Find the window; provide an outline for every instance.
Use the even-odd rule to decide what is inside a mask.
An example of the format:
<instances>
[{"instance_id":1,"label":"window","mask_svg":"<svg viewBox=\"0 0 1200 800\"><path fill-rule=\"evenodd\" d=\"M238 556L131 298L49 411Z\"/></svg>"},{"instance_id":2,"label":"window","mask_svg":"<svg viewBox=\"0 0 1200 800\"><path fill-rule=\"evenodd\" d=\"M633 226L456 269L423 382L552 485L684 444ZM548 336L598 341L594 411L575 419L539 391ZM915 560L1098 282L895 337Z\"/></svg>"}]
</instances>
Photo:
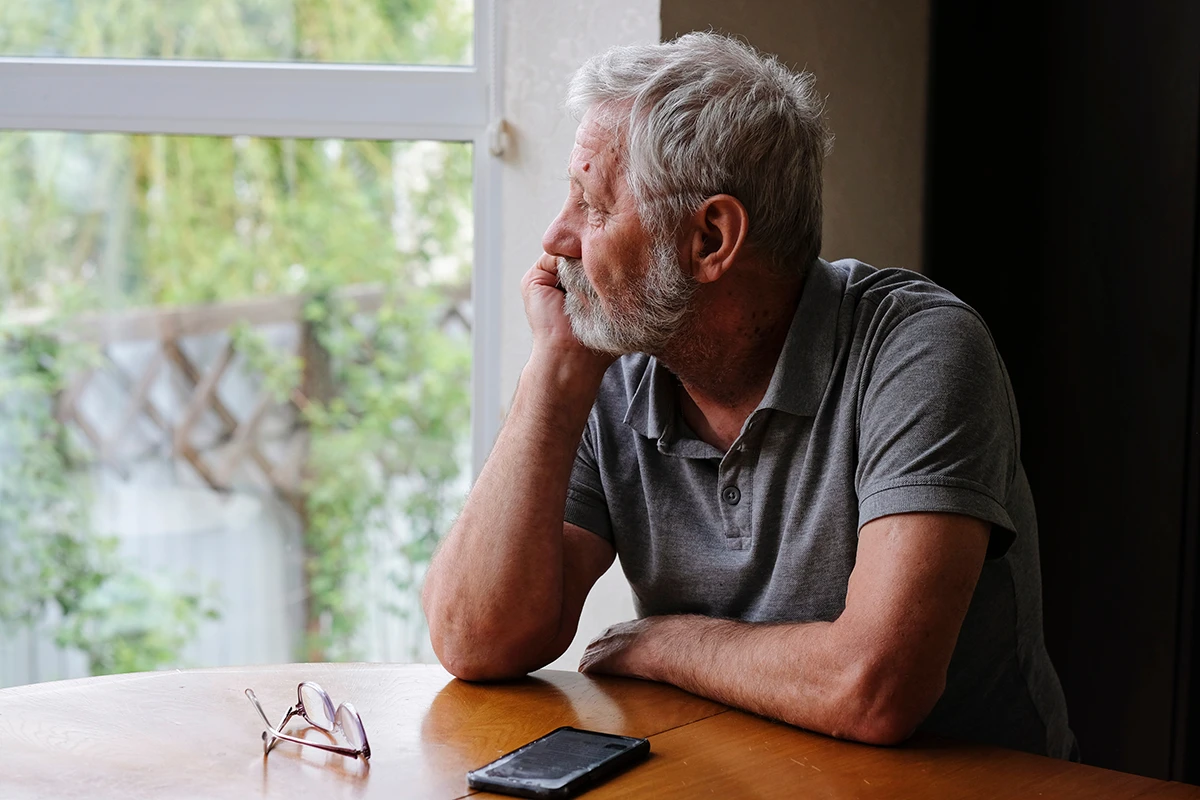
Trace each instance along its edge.
<instances>
[{"instance_id":1,"label":"window","mask_svg":"<svg viewBox=\"0 0 1200 800\"><path fill-rule=\"evenodd\" d=\"M37 0L0 10L0 205L0 564L0 685L127 670L314 659L428 659L413 587L499 425L495 282L496 166L489 150L488 123L496 94L490 79L490 3L363 0L230 0L196 3Z\"/></svg>"},{"instance_id":2,"label":"window","mask_svg":"<svg viewBox=\"0 0 1200 800\"><path fill-rule=\"evenodd\" d=\"M338 3L328 0L209 0L164 4L150 0L37 0L4 10L0 30L0 55L18 56L288 62L470 65L473 9L469 0L384 0Z\"/></svg>"}]
</instances>

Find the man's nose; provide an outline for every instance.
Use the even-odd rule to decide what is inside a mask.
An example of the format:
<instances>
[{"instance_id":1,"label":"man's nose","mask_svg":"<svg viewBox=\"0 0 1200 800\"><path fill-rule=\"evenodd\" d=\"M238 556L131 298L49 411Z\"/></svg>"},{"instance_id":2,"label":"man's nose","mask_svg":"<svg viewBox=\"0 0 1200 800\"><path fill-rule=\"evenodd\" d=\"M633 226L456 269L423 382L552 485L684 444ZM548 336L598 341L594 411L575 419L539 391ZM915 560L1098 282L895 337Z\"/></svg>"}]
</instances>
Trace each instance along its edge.
<instances>
[{"instance_id":1,"label":"man's nose","mask_svg":"<svg viewBox=\"0 0 1200 800\"><path fill-rule=\"evenodd\" d=\"M581 249L579 239L572 230L565 217L565 212L560 212L544 233L542 243L544 252L553 256L570 258L581 259Z\"/></svg>"}]
</instances>

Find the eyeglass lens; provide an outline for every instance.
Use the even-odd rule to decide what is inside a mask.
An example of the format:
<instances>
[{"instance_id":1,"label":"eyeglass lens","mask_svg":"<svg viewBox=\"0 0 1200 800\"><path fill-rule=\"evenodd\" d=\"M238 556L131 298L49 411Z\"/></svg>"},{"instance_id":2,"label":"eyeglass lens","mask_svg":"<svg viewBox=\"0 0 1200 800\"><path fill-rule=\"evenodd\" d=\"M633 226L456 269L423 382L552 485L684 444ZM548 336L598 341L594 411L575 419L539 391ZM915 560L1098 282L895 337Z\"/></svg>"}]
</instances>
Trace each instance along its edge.
<instances>
[{"instance_id":1,"label":"eyeglass lens","mask_svg":"<svg viewBox=\"0 0 1200 800\"><path fill-rule=\"evenodd\" d=\"M299 700L304 710L304 716L312 725L328 732L333 731L335 719L333 704L327 693L317 684L310 682L301 683L298 690Z\"/></svg>"},{"instance_id":2,"label":"eyeglass lens","mask_svg":"<svg viewBox=\"0 0 1200 800\"><path fill-rule=\"evenodd\" d=\"M348 703L343 703L338 708L336 714L336 721L351 746L358 749L364 748L366 741L365 732L360 718L353 706Z\"/></svg>"}]
</instances>

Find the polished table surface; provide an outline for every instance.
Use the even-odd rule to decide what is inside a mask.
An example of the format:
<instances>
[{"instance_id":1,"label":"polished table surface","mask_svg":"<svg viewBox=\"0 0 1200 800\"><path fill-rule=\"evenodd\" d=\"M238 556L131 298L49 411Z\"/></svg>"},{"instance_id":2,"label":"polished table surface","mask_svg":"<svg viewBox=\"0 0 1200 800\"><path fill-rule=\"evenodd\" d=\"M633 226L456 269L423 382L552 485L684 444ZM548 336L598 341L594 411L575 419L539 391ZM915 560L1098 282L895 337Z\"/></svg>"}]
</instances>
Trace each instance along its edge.
<instances>
[{"instance_id":1,"label":"polished table surface","mask_svg":"<svg viewBox=\"0 0 1200 800\"><path fill-rule=\"evenodd\" d=\"M144 673L0 689L0 798L285 798L415 798L500 797L467 789L465 773L562 724L651 738L651 759L585 795L589 800L613 797L945 798L1156 797L1200 799L1200 788L1084 766L997 748L919 737L898 748L881 748L840 741L751 716L656 683L546 671L516 682L483 685L460 682L435 665L310 664ZM273 720L295 700L296 685L304 679L319 682L336 702L352 701L363 718L373 751L370 764L285 742L264 759L260 737L264 726L243 691L252 687ZM287 731L303 731L303 722L293 720Z\"/></svg>"}]
</instances>

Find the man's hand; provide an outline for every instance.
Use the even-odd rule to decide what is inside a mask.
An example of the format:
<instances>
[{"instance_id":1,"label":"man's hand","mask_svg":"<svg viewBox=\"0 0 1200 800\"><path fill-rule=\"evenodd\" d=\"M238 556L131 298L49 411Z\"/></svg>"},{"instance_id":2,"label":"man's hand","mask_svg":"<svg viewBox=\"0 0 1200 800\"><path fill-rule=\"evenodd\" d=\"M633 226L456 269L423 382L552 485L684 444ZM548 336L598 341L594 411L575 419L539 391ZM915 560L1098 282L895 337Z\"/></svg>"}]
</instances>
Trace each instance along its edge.
<instances>
[{"instance_id":1,"label":"man's hand","mask_svg":"<svg viewBox=\"0 0 1200 800\"><path fill-rule=\"evenodd\" d=\"M578 344L571 330L570 322L565 312L565 293L558 283L557 258L543 253L525 274L522 280L522 292L526 313L535 342L549 341L568 345L572 343Z\"/></svg>"},{"instance_id":2,"label":"man's hand","mask_svg":"<svg viewBox=\"0 0 1200 800\"><path fill-rule=\"evenodd\" d=\"M653 645L656 639L655 632L663 621L669 619L664 617L648 617L642 619L623 622L608 628L590 642L582 657L578 668L580 672L606 674L653 679Z\"/></svg>"},{"instance_id":3,"label":"man's hand","mask_svg":"<svg viewBox=\"0 0 1200 800\"><path fill-rule=\"evenodd\" d=\"M578 361L587 368L601 375L614 360L614 356L593 352L580 343L572 331L570 320L565 311L565 292L559 285L557 259L549 254L543 254L526 273L522 281L522 292L527 317L533 336L533 358L540 358L549 352L558 357L565 356L573 361Z\"/></svg>"}]
</instances>

